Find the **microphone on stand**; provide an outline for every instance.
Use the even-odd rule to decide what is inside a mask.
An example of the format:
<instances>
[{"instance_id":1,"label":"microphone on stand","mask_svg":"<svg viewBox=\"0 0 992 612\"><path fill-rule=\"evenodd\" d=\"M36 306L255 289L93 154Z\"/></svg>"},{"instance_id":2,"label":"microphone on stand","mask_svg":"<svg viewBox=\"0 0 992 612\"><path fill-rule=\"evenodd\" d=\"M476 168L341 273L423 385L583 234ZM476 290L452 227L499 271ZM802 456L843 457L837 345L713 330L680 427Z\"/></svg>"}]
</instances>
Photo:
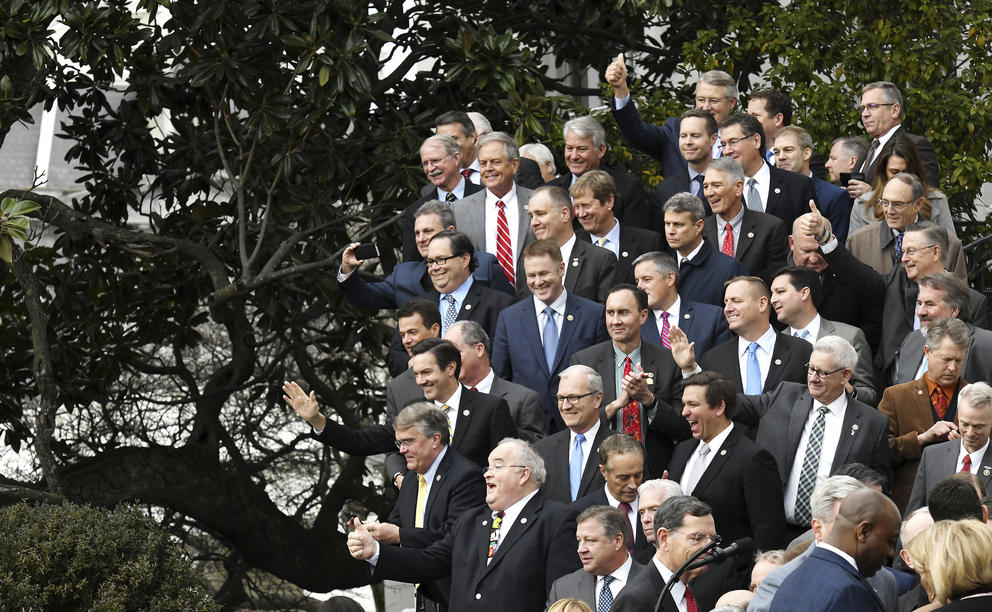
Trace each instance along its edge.
<instances>
[{"instance_id":1,"label":"microphone on stand","mask_svg":"<svg viewBox=\"0 0 992 612\"><path fill-rule=\"evenodd\" d=\"M749 555L753 553L754 544L751 538L746 537L738 540L726 547L722 548L716 548L711 552L705 556L689 564L684 570L687 571L722 561L740 554L744 554Z\"/></svg>"}]
</instances>

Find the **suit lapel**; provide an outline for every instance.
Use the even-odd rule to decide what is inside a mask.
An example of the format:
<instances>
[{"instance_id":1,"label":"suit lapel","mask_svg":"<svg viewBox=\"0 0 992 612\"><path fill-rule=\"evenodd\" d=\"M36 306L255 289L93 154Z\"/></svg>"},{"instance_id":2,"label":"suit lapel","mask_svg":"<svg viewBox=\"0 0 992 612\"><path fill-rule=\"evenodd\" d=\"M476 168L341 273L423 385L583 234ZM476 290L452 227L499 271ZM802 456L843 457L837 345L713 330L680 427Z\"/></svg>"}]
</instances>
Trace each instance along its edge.
<instances>
[{"instance_id":1,"label":"suit lapel","mask_svg":"<svg viewBox=\"0 0 992 612\"><path fill-rule=\"evenodd\" d=\"M459 412L457 416L455 429L451 445L458 449L471 425L471 422L475 412L473 399L471 396L471 391L462 386L460 406L458 408Z\"/></svg>"},{"instance_id":2,"label":"suit lapel","mask_svg":"<svg viewBox=\"0 0 992 612\"><path fill-rule=\"evenodd\" d=\"M742 220L737 248L735 252L735 259L742 260L745 254L753 244L756 227L755 215L749 213L745 206L744 211L744 215ZM769 193L773 191L770 188Z\"/></svg>"},{"instance_id":3,"label":"suit lapel","mask_svg":"<svg viewBox=\"0 0 992 612\"><path fill-rule=\"evenodd\" d=\"M521 268L520 256L525 245L529 242L530 220L527 209L531 192L517 185L518 225L518 236L516 253L514 253L514 263Z\"/></svg>"},{"instance_id":4,"label":"suit lapel","mask_svg":"<svg viewBox=\"0 0 992 612\"><path fill-rule=\"evenodd\" d=\"M990 485L992 485L992 444L986 450L979 464L978 470L976 474L983 484L983 488L987 493L990 489Z\"/></svg>"},{"instance_id":5,"label":"suit lapel","mask_svg":"<svg viewBox=\"0 0 992 612\"><path fill-rule=\"evenodd\" d=\"M534 305L533 299L530 297L524 299L528 301L521 310L520 324L523 332L523 339L531 339L524 343L528 345L532 350L535 361L546 375L550 378L545 357L543 350L541 331L538 326L538 320ZM559 349L561 345L561 340L559 340Z\"/></svg>"},{"instance_id":6,"label":"suit lapel","mask_svg":"<svg viewBox=\"0 0 992 612\"><path fill-rule=\"evenodd\" d=\"M733 457L733 452L736 446L739 433L735 426L728 435L722 446L720 451L713 458L711 462L701 476L693 491L694 494L704 490L705 488L722 469L727 462Z\"/></svg>"},{"instance_id":7,"label":"suit lapel","mask_svg":"<svg viewBox=\"0 0 992 612\"><path fill-rule=\"evenodd\" d=\"M578 279L582 272L585 258L585 250L582 248L577 248L581 244L577 237L573 245L570 260L565 262L565 270L564 287L570 294L574 293Z\"/></svg>"},{"instance_id":8,"label":"suit lapel","mask_svg":"<svg viewBox=\"0 0 992 612\"><path fill-rule=\"evenodd\" d=\"M762 390L769 391L773 389L782 381L784 366L789 360L791 356L788 348L782 334L776 334L775 343L769 365L769 369Z\"/></svg>"},{"instance_id":9,"label":"suit lapel","mask_svg":"<svg viewBox=\"0 0 992 612\"><path fill-rule=\"evenodd\" d=\"M675 448L669 469L669 479L679 483L690 458L699 446L699 440L691 440L678 444Z\"/></svg>"},{"instance_id":10,"label":"suit lapel","mask_svg":"<svg viewBox=\"0 0 992 612\"><path fill-rule=\"evenodd\" d=\"M575 320L581 316L576 306L573 294L569 293L566 300L564 320L560 334L553 366L553 372L558 372L560 368L566 348L569 344L578 324ZM552 372L548 372L550 377Z\"/></svg>"},{"instance_id":11,"label":"suit lapel","mask_svg":"<svg viewBox=\"0 0 992 612\"><path fill-rule=\"evenodd\" d=\"M855 399L848 397L848 403L841 428L839 442L834 455L834 459L831 469L832 473L847 463L853 448L858 440L864 425L861 411L856 409Z\"/></svg>"},{"instance_id":12,"label":"suit lapel","mask_svg":"<svg viewBox=\"0 0 992 612\"><path fill-rule=\"evenodd\" d=\"M787 455L786 460L783 462L786 469L779 468L786 475L782 478L787 478L788 472L793 464L796 456L806 422L812 409L812 398L809 394L808 389L804 389L798 398L797 407L792 411L788 431L788 443L786 447Z\"/></svg>"},{"instance_id":13,"label":"suit lapel","mask_svg":"<svg viewBox=\"0 0 992 612\"><path fill-rule=\"evenodd\" d=\"M474 279L468 291L460 309L455 319L459 321L470 320L475 310L477 310L482 298L481 283Z\"/></svg>"},{"instance_id":14,"label":"suit lapel","mask_svg":"<svg viewBox=\"0 0 992 612\"><path fill-rule=\"evenodd\" d=\"M821 317L820 328L817 336L817 340L826 336L833 335L835 334L836 328L832 322L828 320Z\"/></svg>"},{"instance_id":15,"label":"suit lapel","mask_svg":"<svg viewBox=\"0 0 992 612\"><path fill-rule=\"evenodd\" d=\"M431 485L424 511L425 523L426 525L426 517L430 516L432 507L435 502L442 494L441 490L445 481L447 471L450 466L451 460L451 453L449 449L445 454L435 474L434 481Z\"/></svg>"},{"instance_id":16,"label":"suit lapel","mask_svg":"<svg viewBox=\"0 0 992 612\"><path fill-rule=\"evenodd\" d=\"M585 465L583 471L579 489L581 497L583 491L587 490L595 475L599 473L599 462L598 449L603 440L606 436L606 432L611 431L601 422L588 455L585 459Z\"/></svg>"},{"instance_id":17,"label":"suit lapel","mask_svg":"<svg viewBox=\"0 0 992 612\"><path fill-rule=\"evenodd\" d=\"M681 300L680 305L680 310L677 321L670 323L674 326L678 326L692 342L692 331L694 319L692 306L687 304L686 300Z\"/></svg>"},{"instance_id":18,"label":"suit lapel","mask_svg":"<svg viewBox=\"0 0 992 612\"><path fill-rule=\"evenodd\" d=\"M526 504L514 523L508 531L503 532L492 560L484 570L483 575L494 568L510 549L534 523L538 510L544 505L539 493ZM488 533L485 544L486 552L488 549ZM484 556L488 553L483 552Z\"/></svg>"}]
</instances>

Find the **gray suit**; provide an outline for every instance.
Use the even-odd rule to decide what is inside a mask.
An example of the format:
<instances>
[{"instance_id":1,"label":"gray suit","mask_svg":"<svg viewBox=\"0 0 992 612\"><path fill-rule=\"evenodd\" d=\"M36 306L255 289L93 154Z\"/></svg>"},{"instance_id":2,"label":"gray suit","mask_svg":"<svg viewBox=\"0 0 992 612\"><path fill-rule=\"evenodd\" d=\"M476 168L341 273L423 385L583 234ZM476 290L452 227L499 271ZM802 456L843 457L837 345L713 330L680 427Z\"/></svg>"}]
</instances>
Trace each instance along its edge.
<instances>
[{"instance_id":1,"label":"gray suit","mask_svg":"<svg viewBox=\"0 0 992 612\"><path fill-rule=\"evenodd\" d=\"M962 378L968 381L992 381L992 331L978 328L969 323L967 325L971 334L971 340L962 365ZM902 384L916 379L916 373L922 362L925 339L922 333L915 331L909 333L905 338L897 353L896 366L894 377L894 384Z\"/></svg>"},{"instance_id":2,"label":"gray suit","mask_svg":"<svg viewBox=\"0 0 992 612\"><path fill-rule=\"evenodd\" d=\"M545 437L544 420L543 410L540 403L540 397L536 392L521 385L507 381L499 377L495 377L490 390L490 395L503 398L507 402L511 416L520 438L533 442Z\"/></svg>"},{"instance_id":3,"label":"gray suit","mask_svg":"<svg viewBox=\"0 0 992 612\"><path fill-rule=\"evenodd\" d=\"M546 609L560 599L567 598L577 598L588 604L593 610L597 610L597 602L595 598L595 587L598 576L588 573L584 569L580 569L556 579L551 588L546 605ZM633 558L631 566L627 579L627 583L646 569Z\"/></svg>"},{"instance_id":4,"label":"gray suit","mask_svg":"<svg viewBox=\"0 0 992 612\"><path fill-rule=\"evenodd\" d=\"M957 462L961 447L961 439L931 445L924 448L906 511L907 515L926 504L927 497L932 489L940 482L955 474L957 470ZM977 462L979 466L977 476L983 484L986 494L992 493L992 445L986 451L981 461Z\"/></svg>"},{"instance_id":5,"label":"gray suit","mask_svg":"<svg viewBox=\"0 0 992 612\"><path fill-rule=\"evenodd\" d=\"M784 580L796 570L812 553L816 546L810 545L802 554L768 574L757 589L751 602L748 606L747 612L769 612L773 598ZM883 567L873 576L866 579L882 603L886 612L897 612L898 606L898 596L895 576Z\"/></svg>"},{"instance_id":6,"label":"gray suit","mask_svg":"<svg viewBox=\"0 0 992 612\"><path fill-rule=\"evenodd\" d=\"M878 397L876 393L872 362L872 353L864 333L860 328L847 324L828 320L821 317L820 325L817 340L826 336L838 336L848 341L855 349L858 355L858 359L850 382L857 392L857 399L862 402L871 406L876 406Z\"/></svg>"},{"instance_id":7,"label":"gray suit","mask_svg":"<svg viewBox=\"0 0 992 612\"><path fill-rule=\"evenodd\" d=\"M483 189L456 202L453 206L457 229L470 237L477 251L487 251L485 224L486 215L485 206L488 189ZM516 184L516 195L518 214L517 241L514 256L515 267L520 268L520 255L524 245L536 239L530 227L530 219L526 209L533 191ZM489 251L496 255L495 251Z\"/></svg>"}]
</instances>

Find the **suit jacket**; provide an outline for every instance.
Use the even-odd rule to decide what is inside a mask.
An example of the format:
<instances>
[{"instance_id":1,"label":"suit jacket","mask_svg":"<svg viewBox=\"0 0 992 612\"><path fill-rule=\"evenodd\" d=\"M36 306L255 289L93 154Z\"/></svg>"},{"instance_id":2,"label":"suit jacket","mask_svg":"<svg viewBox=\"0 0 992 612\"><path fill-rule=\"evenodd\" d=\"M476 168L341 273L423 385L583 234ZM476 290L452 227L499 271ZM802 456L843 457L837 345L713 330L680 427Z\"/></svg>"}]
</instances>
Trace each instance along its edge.
<instances>
[{"instance_id":1,"label":"suit jacket","mask_svg":"<svg viewBox=\"0 0 992 612\"><path fill-rule=\"evenodd\" d=\"M637 257L644 253L663 249L664 241L658 233L653 231L639 228L620 223L620 230L618 250L618 265L616 277L616 283L634 283L633 262ZM584 229L579 229L575 231L579 240L583 240L591 244L592 238Z\"/></svg>"},{"instance_id":2,"label":"suit jacket","mask_svg":"<svg viewBox=\"0 0 992 612\"><path fill-rule=\"evenodd\" d=\"M451 445L468 459L480 466L488 464L488 455L503 438L516 436L516 431L504 400L463 388L456 427ZM324 430L318 434L311 429L311 437L350 455L366 456L389 452L395 449L395 437L392 425L376 425L360 429L351 428L328 419Z\"/></svg>"},{"instance_id":3,"label":"suit jacket","mask_svg":"<svg viewBox=\"0 0 992 612\"><path fill-rule=\"evenodd\" d=\"M387 385L386 393L387 401L386 419L385 424L391 428L397 414L405 407L413 402L425 400L423 391L417 384L412 369L408 368L399 376L392 379ZM402 455L394 450L386 455L384 464L389 482L394 482L397 475L407 473L406 460Z\"/></svg>"},{"instance_id":4,"label":"suit jacket","mask_svg":"<svg viewBox=\"0 0 992 612\"><path fill-rule=\"evenodd\" d=\"M965 380L974 381L992 381L992 332L976 327L967 323L970 334L970 343L965 355L962 365L962 376ZM912 332L905 337L896 354L896 362L894 380L897 385L913 380L922 362L925 339L922 333Z\"/></svg>"},{"instance_id":5,"label":"suit jacket","mask_svg":"<svg viewBox=\"0 0 992 612\"><path fill-rule=\"evenodd\" d=\"M921 378L885 389L878 408L889 420L888 442L890 463L893 467L892 497L904 516L923 451L917 437L935 424L935 414L929 396L925 379ZM956 422L957 389L943 419ZM966 383L959 379L957 390Z\"/></svg>"},{"instance_id":6,"label":"suit jacket","mask_svg":"<svg viewBox=\"0 0 992 612\"><path fill-rule=\"evenodd\" d=\"M768 450L775 458L783 484L787 484L794 461L803 459L796 456L806 422L813 406L813 400L806 385L792 382L784 382L759 396L738 395L738 407L733 419L746 425L758 427L756 442ZM855 462L862 463L890 478L887 438L888 424L886 417L874 409L849 396L841 430L840 440L836 449L830 473L833 474L844 465Z\"/></svg>"},{"instance_id":7,"label":"suit jacket","mask_svg":"<svg viewBox=\"0 0 992 612\"><path fill-rule=\"evenodd\" d=\"M606 492L606 487L605 485L587 495L579 498L571 504L578 514L590 507L599 505L604 506L610 505ZM638 517L633 521L634 553L634 557L645 555L653 555L656 550L654 544L647 541L641 524ZM634 561L635 566L638 563Z\"/></svg>"},{"instance_id":8,"label":"suit jacket","mask_svg":"<svg viewBox=\"0 0 992 612\"><path fill-rule=\"evenodd\" d=\"M611 612L642 612L655 610L655 606L659 596L665 588L665 582L652 560L645 565L645 570L635 577L629 580L627 584L617 595L611 608ZM662 612L680 612L670 592L665 592L661 608Z\"/></svg>"},{"instance_id":9,"label":"suit jacket","mask_svg":"<svg viewBox=\"0 0 992 612\"><path fill-rule=\"evenodd\" d=\"M916 475L907 507L907 514L927 504L927 498L930 492L938 483L954 474L957 470L957 462L961 447L961 439L929 445L924 448ZM992 494L992 446L990 446L980 461L974 462L980 465L976 476L981 480L985 494Z\"/></svg>"},{"instance_id":10,"label":"suit jacket","mask_svg":"<svg viewBox=\"0 0 992 612\"><path fill-rule=\"evenodd\" d=\"M743 213L738 244L733 256L753 275L758 276L770 285L775 272L785 266L789 252L788 231L781 219L773 215L749 210L745 207ZM726 222L714 215L704 218L703 236L716 251L720 251L725 230Z\"/></svg>"},{"instance_id":11,"label":"suit jacket","mask_svg":"<svg viewBox=\"0 0 992 612\"><path fill-rule=\"evenodd\" d=\"M765 204L764 212L779 217L790 231L796 218L808 212L810 200L818 203L811 178L794 172L782 170L773 166L769 166L771 176L769 189L768 200Z\"/></svg>"},{"instance_id":12,"label":"suit jacket","mask_svg":"<svg viewBox=\"0 0 992 612\"><path fill-rule=\"evenodd\" d=\"M845 560L835 553L817 546L805 561L783 581L771 605L770 612L790 612L801 609L807 612L827 612L833 610L843 610L847 612L884 612L883 604L861 574Z\"/></svg>"},{"instance_id":13,"label":"suit jacket","mask_svg":"<svg viewBox=\"0 0 992 612\"><path fill-rule=\"evenodd\" d=\"M691 494L711 506L717 531L728 543L744 537L753 537L755 548L763 551L783 548L785 533L785 521L782 483L775 460L770 453L746 437L738 427L734 427L703 473ZM669 470L669 479L679 482L685 473L685 468L701 442L697 439L690 439L680 443L675 450ZM739 569L743 573L750 569L751 559L740 557Z\"/></svg>"},{"instance_id":14,"label":"suit jacket","mask_svg":"<svg viewBox=\"0 0 992 612\"><path fill-rule=\"evenodd\" d=\"M650 206L648 196L641 181L630 174L613 169L601 164L598 169L607 172L614 180L617 192L613 209L615 217L624 224L645 229L653 229L649 226ZM569 190L573 180L571 172L565 172L560 176L546 183Z\"/></svg>"},{"instance_id":15,"label":"suit jacket","mask_svg":"<svg viewBox=\"0 0 992 612\"><path fill-rule=\"evenodd\" d=\"M650 406L640 405L642 437L645 450L647 472L653 477L660 477L670 461L676 441L688 439L691 435L687 421L681 416L682 375L669 350L657 344L641 342L641 369L653 374L653 382L649 387L657 400ZM570 365L581 364L591 367L602 377L603 383L602 407L617 399L614 345L611 339L575 353L571 358ZM616 431L622 431L622 411L618 411L609 426ZM604 420L606 414L600 410Z\"/></svg>"},{"instance_id":16,"label":"suit jacket","mask_svg":"<svg viewBox=\"0 0 992 612\"><path fill-rule=\"evenodd\" d=\"M419 199L405 209L399 223L402 234L402 253L404 262L419 262L423 260L417 247L414 232L415 219L414 215L421 205L431 200L439 200L439 194L436 187L432 184L423 186ZM481 185L465 180L463 198L484 189Z\"/></svg>"},{"instance_id":17,"label":"suit jacket","mask_svg":"<svg viewBox=\"0 0 992 612\"><path fill-rule=\"evenodd\" d=\"M580 566L575 545L575 513L572 508L548 499L539 491L525 505L515 523L503 534L493 557L486 563L493 512L487 507L464 513L444 538L422 550L383 545L373 575L373 579L391 579L415 582L450 575L452 582L448 609L518 612L543 609L547 593L555 580Z\"/></svg>"},{"instance_id":18,"label":"suit jacket","mask_svg":"<svg viewBox=\"0 0 992 612\"><path fill-rule=\"evenodd\" d=\"M821 301L816 306L822 317L861 328L873 352L877 351L881 342L882 330L882 314L886 287L883 278L874 270L853 256L841 242L830 254L820 253L829 266L821 275Z\"/></svg>"},{"instance_id":19,"label":"suit jacket","mask_svg":"<svg viewBox=\"0 0 992 612\"><path fill-rule=\"evenodd\" d=\"M819 204L819 210L830 222L833 233L841 243L845 242L848 234L851 212L853 201L845 189L814 176L813 181L814 188Z\"/></svg>"},{"instance_id":20,"label":"suit jacket","mask_svg":"<svg viewBox=\"0 0 992 612\"><path fill-rule=\"evenodd\" d=\"M565 264L565 276L562 284L569 293L601 304L605 303L606 295L617 283L617 260L610 251L599 247L577 236L572 248L569 259ZM520 300L532 295L526 284L526 275L522 266L517 269L517 295Z\"/></svg>"},{"instance_id":21,"label":"suit jacket","mask_svg":"<svg viewBox=\"0 0 992 612\"><path fill-rule=\"evenodd\" d=\"M564 429L535 443L534 448L544 461L547 474L541 489L543 494L549 499L564 503L571 503L569 475L570 439L570 430ZM601 424L596 434L588 457L586 459L576 500L605 486L605 481L599 469L598 449L602 442L616 432Z\"/></svg>"},{"instance_id":22,"label":"suit jacket","mask_svg":"<svg viewBox=\"0 0 992 612\"><path fill-rule=\"evenodd\" d=\"M478 251L487 251L485 224L485 207L487 190L482 190L464 198L456 203L454 209L457 229L469 236ZM521 267L520 256L525 245L535 240L534 235L530 227L530 220L526 208L533 190L516 185L516 195L518 214L517 241L513 259L516 268Z\"/></svg>"},{"instance_id":23,"label":"suit jacket","mask_svg":"<svg viewBox=\"0 0 992 612\"><path fill-rule=\"evenodd\" d=\"M688 301L683 299L680 303L679 321L671 321L670 325L679 327L686 335L689 341L695 343L696 354L702 355L714 345L728 340L731 336L727 323L722 310L714 305ZM660 332L653 310L641 330L641 339L654 344L660 344Z\"/></svg>"},{"instance_id":24,"label":"suit jacket","mask_svg":"<svg viewBox=\"0 0 992 612\"><path fill-rule=\"evenodd\" d=\"M593 610L597 610L597 602L595 596L595 588L598 576L588 573L583 569L565 575L554 582L549 593L545 608L546 609L560 599L567 598L577 598L588 604ZM628 584L637 576L644 572L646 568L635 560L632 561L627 580Z\"/></svg>"},{"instance_id":25,"label":"suit jacket","mask_svg":"<svg viewBox=\"0 0 992 612\"><path fill-rule=\"evenodd\" d=\"M724 304L724 283L734 277L748 274L748 270L739 261L720 252L704 240L698 253L679 268L678 288L680 296L689 301L706 303L722 308ZM681 258L676 253L676 261Z\"/></svg>"},{"instance_id":26,"label":"suit jacket","mask_svg":"<svg viewBox=\"0 0 992 612\"><path fill-rule=\"evenodd\" d=\"M886 375L885 382L895 379L894 363L899 354L899 348L904 339L913 331L918 290L918 285L907 277L904 268L900 265L892 269L885 277L885 311L886 315L883 319L881 343L876 359L877 368Z\"/></svg>"},{"instance_id":27,"label":"suit jacket","mask_svg":"<svg viewBox=\"0 0 992 612\"><path fill-rule=\"evenodd\" d=\"M544 184L539 165L532 160L521 156L518 158L519 165L516 173L514 179L517 184L532 190ZM420 193L421 197L429 197L434 190L433 185L429 184L422 187ZM472 183L477 187L483 187L479 184Z\"/></svg>"},{"instance_id":28,"label":"suit jacket","mask_svg":"<svg viewBox=\"0 0 992 612\"><path fill-rule=\"evenodd\" d=\"M666 175L663 181L658 184L655 190L649 228L664 234L664 206L672 196L678 193L694 193L692 184L690 183L688 165L684 163L678 173L670 176ZM701 198L706 216L714 214L707 199Z\"/></svg>"},{"instance_id":29,"label":"suit jacket","mask_svg":"<svg viewBox=\"0 0 992 612\"><path fill-rule=\"evenodd\" d=\"M784 381L805 385L807 374L805 365L808 361L812 351L812 347L809 342L780 333L776 337L769 369L766 375L763 387L766 393ZM731 339L712 348L697 361L703 370L712 370L722 373L732 381L740 394L745 390L739 366L738 337L733 333Z\"/></svg>"},{"instance_id":30,"label":"suit jacket","mask_svg":"<svg viewBox=\"0 0 992 612\"><path fill-rule=\"evenodd\" d=\"M503 379L497 376L493 381L490 391L490 395L504 399L508 405L511 417L516 427L518 436L523 439L532 442L545 437L545 421L539 395L534 391L523 386Z\"/></svg>"},{"instance_id":31,"label":"suit jacket","mask_svg":"<svg viewBox=\"0 0 992 612\"><path fill-rule=\"evenodd\" d=\"M681 154L678 147L680 121L679 117L670 117L660 126L648 124L640 117L635 103L632 98L622 109L616 109L614 99L610 103L613 110L613 115L624 139L628 144L661 161L662 175L666 178L678 174L687 163Z\"/></svg>"},{"instance_id":32,"label":"suit jacket","mask_svg":"<svg viewBox=\"0 0 992 612\"><path fill-rule=\"evenodd\" d=\"M912 141L916 147L925 170L927 184L931 186L936 187L940 185L939 174L939 167L936 154L932 145L925 137L909 133L902 125L893 134L891 138L895 138L900 136L905 137ZM866 176L866 180L869 184L873 184L878 160L877 154L874 159L867 167L862 169Z\"/></svg>"},{"instance_id":33,"label":"suit jacket","mask_svg":"<svg viewBox=\"0 0 992 612\"><path fill-rule=\"evenodd\" d=\"M484 505L486 485L477 465L466 459L453 448L448 447L437 468L424 508L424 527L415 527L418 490L418 480L416 472L409 470L387 521L399 527L401 546L409 548L425 548L444 537L461 514ZM450 588L450 578L446 577L420 584L419 590L433 600L446 605Z\"/></svg>"},{"instance_id":34,"label":"suit jacket","mask_svg":"<svg viewBox=\"0 0 992 612\"><path fill-rule=\"evenodd\" d=\"M883 275L887 274L899 262L895 262L895 238L883 219L859 229L849 236L847 243L847 247L853 255ZM953 235L948 235L949 245L948 252L944 257L948 270L955 273L959 278L967 283L967 272L961 241Z\"/></svg>"},{"instance_id":35,"label":"suit jacket","mask_svg":"<svg viewBox=\"0 0 992 612\"><path fill-rule=\"evenodd\" d=\"M856 350L858 359L850 382L855 389L857 400L874 407L877 403L877 398L872 363L872 352L863 331L857 327L839 322L827 320L821 316L820 326L817 340L826 336L838 336L848 341Z\"/></svg>"},{"instance_id":36,"label":"suit jacket","mask_svg":"<svg viewBox=\"0 0 992 612\"><path fill-rule=\"evenodd\" d=\"M607 338L604 306L571 294L567 294L565 310L565 320L560 331L555 359L550 370L545 359L535 306L532 298L519 301L500 313L493 338L492 362L494 370L498 376L524 386L538 393L541 398L547 433L552 433L564 427L553 396L557 393L558 380L556 375L566 367L573 353Z\"/></svg>"},{"instance_id":37,"label":"suit jacket","mask_svg":"<svg viewBox=\"0 0 992 612\"><path fill-rule=\"evenodd\" d=\"M513 299L505 293L488 288L479 283L473 282L466 295L456 317L457 321L468 320L478 322L491 337L493 334L500 311L513 303ZM409 356L406 350L402 345L398 330L394 332L387 359L387 364L392 376L398 376L408 368ZM435 304L440 301L440 294L434 287L418 296Z\"/></svg>"}]
</instances>

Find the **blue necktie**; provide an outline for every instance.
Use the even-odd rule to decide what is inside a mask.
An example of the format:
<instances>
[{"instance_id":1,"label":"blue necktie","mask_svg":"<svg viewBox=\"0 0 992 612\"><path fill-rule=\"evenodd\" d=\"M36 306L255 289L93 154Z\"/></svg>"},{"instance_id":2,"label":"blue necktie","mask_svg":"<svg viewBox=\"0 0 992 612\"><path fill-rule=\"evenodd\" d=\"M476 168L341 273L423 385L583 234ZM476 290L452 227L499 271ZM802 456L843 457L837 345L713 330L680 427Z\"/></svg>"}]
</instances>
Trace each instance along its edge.
<instances>
[{"instance_id":1,"label":"blue necktie","mask_svg":"<svg viewBox=\"0 0 992 612\"><path fill-rule=\"evenodd\" d=\"M747 347L746 380L745 394L752 395L760 395L762 391L762 387L759 362L756 356L756 351L759 345L754 341Z\"/></svg>"},{"instance_id":2,"label":"blue necktie","mask_svg":"<svg viewBox=\"0 0 992 612\"><path fill-rule=\"evenodd\" d=\"M569 464L569 480L571 501L575 501L578 495L584 465L582 447L585 440L584 434L576 434L573 448L571 454Z\"/></svg>"},{"instance_id":3,"label":"blue necktie","mask_svg":"<svg viewBox=\"0 0 992 612\"><path fill-rule=\"evenodd\" d=\"M895 249L895 261L897 265L901 261L902 255L902 245L904 233L898 233L895 240L896 244Z\"/></svg>"},{"instance_id":4,"label":"blue necktie","mask_svg":"<svg viewBox=\"0 0 992 612\"><path fill-rule=\"evenodd\" d=\"M596 612L610 612L613 602L613 595L609 586L615 579L612 575L603 576L603 585L598 600Z\"/></svg>"},{"instance_id":5,"label":"blue necktie","mask_svg":"<svg viewBox=\"0 0 992 612\"><path fill-rule=\"evenodd\" d=\"M554 318L554 310L549 306L544 309L546 317L542 332L542 340L544 352L549 373L553 374L552 370L557 350L558 338L558 330Z\"/></svg>"},{"instance_id":6,"label":"blue necktie","mask_svg":"<svg viewBox=\"0 0 992 612\"><path fill-rule=\"evenodd\" d=\"M447 305L444 314L443 312L442 329L442 336L446 331L456 320L457 314L455 307L455 298L450 294L443 294L442 299Z\"/></svg>"},{"instance_id":7,"label":"blue necktie","mask_svg":"<svg viewBox=\"0 0 992 612\"><path fill-rule=\"evenodd\" d=\"M702 201L704 201L703 188L704 174L698 174L693 180L694 182L698 181L694 194Z\"/></svg>"}]
</instances>

